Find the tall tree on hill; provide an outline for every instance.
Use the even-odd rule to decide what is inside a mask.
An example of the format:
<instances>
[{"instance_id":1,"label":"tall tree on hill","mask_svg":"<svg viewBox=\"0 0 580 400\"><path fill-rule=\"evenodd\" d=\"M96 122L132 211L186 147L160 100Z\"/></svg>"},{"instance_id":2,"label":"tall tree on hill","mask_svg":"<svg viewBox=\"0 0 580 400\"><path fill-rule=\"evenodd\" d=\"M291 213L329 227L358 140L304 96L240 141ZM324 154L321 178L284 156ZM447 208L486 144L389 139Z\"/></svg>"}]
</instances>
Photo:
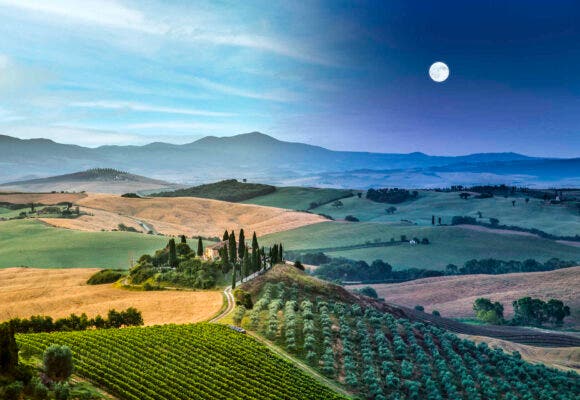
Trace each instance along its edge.
<instances>
[{"instance_id":1,"label":"tall tree on hill","mask_svg":"<svg viewBox=\"0 0 580 400\"><path fill-rule=\"evenodd\" d=\"M226 229L223 235L222 240L223 241L228 241L229 239L229 234L227 230L228 229Z\"/></svg>"},{"instance_id":2,"label":"tall tree on hill","mask_svg":"<svg viewBox=\"0 0 580 400\"><path fill-rule=\"evenodd\" d=\"M278 262L283 262L284 258L283 257L283 248L282 243L280 243L278 249L278 258L277 256Z\"/></svg>"},{"instance_id":3,"label":"tall tree on hill","mask_svg":"<svg viewBox=\"0 0 580 400\"><path fill-rule=\"evenodd\" d=\"M236 271L235 264L232 269L232 285L231 283L232 289L235 289L236 285Z\"/></svg>"},{"instance_id":4,"label":"tall tree on hill","mask_svg":"<svg viewBox=\"0 0 580 400\"><path fill-rule=\"evenodd\" d=\"M228 244L227 246L227 242L219 251L220 252L220 256L222 260L222 271L224 274L230 271L231 265L229 259Z\"/></svg>"},{"instance_id":5,"label":"tall tree on hill","mask_svg":"<svg viewBox=\"0 0 580 400\"><path fill-rule=\"evenodd\" d=\"M251 265L251 260L249 254L248 248L246 247L244 251L242 266L242 280L250 275Z\"/></svg>"},{"instance_id":6,"label":"tall tree on hill","mask_svg":"<svg viewBox=\"0 0 580 400\"><path fill-rule=\"evenodd\" d=\"M228 242L229 256L230 261L234 267L237 259L237 247L236 243L235 234L233 230L229 236L229 244Z\"/></svg>"},{"instance_id":7,"label":"tall tree on hill","mask_svg":"<svg viewBox=\"0 0 580 400\"><path fill-rule=\"evenodd\" d=\"M18 364L18 349L14 334L14 329L10 323L0 324L0 374L9 374L14 371Z\"/></svg>"},{"instance_id":8,"label":"tall tree on hill","mask_svg":"<svg viewBox=\"0 0 580 400\"><path fill-rule=\"evenodd\" d=\"M203 254L203 244L201 236L198 237L197 252L197 256L201 257Z\"/></svg>"},{"instance_id":9,"label":"tall tree on hill","mask_svg":"<svg viewBox=\"0 0 580 400\"><path fill-rule=\"evenodd\" d=\"M261 247L260 252L261 266L264 271L267 267L267 263L268 259L267 258L267 254L264 247Z\"/></svg>"},{"instance_id":10,"label":"tall tree on hill","mask_svg":"<svg viewBox=\"0 0 580 400\"><path fill-rule=\"evenodd\" d=\"M180 236L181 242L182 243L184 244L187 243L186 237L185 235L182 235Z\"/></svg>"},{"instance_id":11,"label":"tall tree on hill","mask_svg":"<svg viewBox=\"0 0 580 400\"><path fill-rule=\"evenodd\" d=\"M432 225L435 225L435 217L436 216L432 215Z\"/></svg>"},{"instance_id":12,"label":"tall tree on hill","mask_svg":"<svg viewBox=\"0 0 580 400\"><path fill-rule=\"evenodd\" d=\"M177 267L178 262L177 257L175 239L171 238L173 239L170 239L168 244L169 252L169 265L172 267Z\"/></svg>"},{"instance_id":13,"label":"tall tree on hill","mask_svg":"<svg viewBox=\"0 0 580 400\"><path fill-rule=\"evenodd\" d=\"M252 242L252 251L251 260L252 268L251 268L253 272L260 270L261 265L260 264L259 244L258 243L256 232L253 233Z\"/></svg>"},{"instance_id":14,"label":"tall tree on hill","mask_svg":"<svg viewBox=\"0 0 580 400\"><path fill-rule=\"evenodd\" d=\"M246 247L245 241L245 237L244 230L242 229L240 229L239 236L238 241L239 239L238 248L238 256L240 260L243 259Z\"/></svg>"}]
</instances>

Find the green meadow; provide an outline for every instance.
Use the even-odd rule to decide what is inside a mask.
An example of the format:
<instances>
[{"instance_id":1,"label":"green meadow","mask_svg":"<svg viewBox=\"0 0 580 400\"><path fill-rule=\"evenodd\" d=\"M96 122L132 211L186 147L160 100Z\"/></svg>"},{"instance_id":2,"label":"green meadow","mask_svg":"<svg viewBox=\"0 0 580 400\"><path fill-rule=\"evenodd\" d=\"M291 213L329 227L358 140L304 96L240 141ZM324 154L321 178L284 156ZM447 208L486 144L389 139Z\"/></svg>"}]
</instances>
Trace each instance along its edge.
<instances>
[{"instance_id":1,"label":"green meadow","mask_svg":"<svg viewBox=\"0 0 580 400\"><path fill-rule=\"evenodd\" d=\"M376 259L382 259L392 264L395 269L411 268L442 269L449 263L460 265L471 259L492 258L507 260L522 260L533 258L539 261L545 261L554 257L567 260L580 260L580 248L533 236L489 233L455 226L442 226L438 227L382 223L367 223L326 222L265 236L259 242L265 245L279 242L283 243L286 250L298 250L306 252L322 251L331 256L342 257L370 262ZM425 245L420 244L413 246L407 243L391 243L391 237L400 242L401 235L405 235L410 241L413 237L429 239L430 244ZM359 248L352 248L354 244Z\"/></svg>"},{"instance_id":2,"label":"green meadow","mask_svg":"<svg viewBox=\"0 0 580 400\"><path fill-rule=\"evenodd\" d=\"M431 224L431 216L442 217L442 224L450 224L453 216L467 216L478 217L478 210L482 215L482 222L489 222L489 218L497 218L501 224L518 226L526 228L536 228L551 234L563 236L573 236L580 233L580 210L572 205L547 205L541 200L531 198L527 204L524 197L498 197L483 199L472 198L467 200L460 199L458 192L448 193L429 191L419 191L418 199L398 204L377 203L366 199L363 194L362 198L354 197L342 199L343 206L339 208L326 204L311 211L327 214L336 219L343 219L348 215L353 215L361 221L374 222L399 222L403 220L409 220L416 224L425 226ZM387 214L386 209L391 206L397 207L397 211L393 214ZM515 207L511 204L513 200L517 201Z\"/></svg>"},{"instance_id":3,"label":"green meadow","mask_svg":"<svg viewBox=\"0 0 580 400\"><path fill-rule=\"evenodd\" d=\"M14 220L0 222L0 268L22 266L49 268L93 267L106 268L129 268L131 260L139 258L143 253L152 253L156 250L165 246L168 239L164 237L126 232L84 232L50 227L38 221L30 220Z\"/></svg>"},{"instance_id":4,"label":"green meadow","mask_svg":"<svg viewBox=\"0 0 580 400\"><path fill-rule=\"evenodd\" d=\"M266 195L260 196L245 201L242 203L252 204L298 210L308 210L313 202L320 204L324 204L350 195L353 191L340 189L322 188L294 187L277 187L274 192ZM314 212L320 212L318 207Z\"/></svg>"}]
</instances>

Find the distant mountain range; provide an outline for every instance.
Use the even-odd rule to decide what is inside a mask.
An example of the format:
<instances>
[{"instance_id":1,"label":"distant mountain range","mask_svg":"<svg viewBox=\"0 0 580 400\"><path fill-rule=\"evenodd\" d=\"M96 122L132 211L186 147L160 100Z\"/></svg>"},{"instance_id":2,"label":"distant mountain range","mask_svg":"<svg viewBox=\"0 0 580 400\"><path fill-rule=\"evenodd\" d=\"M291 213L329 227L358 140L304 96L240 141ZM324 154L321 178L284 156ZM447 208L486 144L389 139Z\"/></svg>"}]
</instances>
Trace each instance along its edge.
<instances>
[{"instance_id":1,"label":"distant mountain range","mask_svg":"<svg viewBox=\"0 0 580 400\"><path fill-rule=\"evenodd\" d=\"M264 183L365 188L372 186L440 187L452 184L515 183L536 186L580 186L580 158L568 159L535 158L515 153L484 153L461 156L432 156L421 153L399 154L334 151L313 145L281 141L257 131L229 137L206 137L191 143L179 145L158 142L142 146L104 146L93 148L57 143L47 139L34 139L24 140L8 136L0 136L0 182L33 179L100 167L113 168L172 182L194 184L205 183L228 178L243 178Z\"/></svg>"}]
</instances>

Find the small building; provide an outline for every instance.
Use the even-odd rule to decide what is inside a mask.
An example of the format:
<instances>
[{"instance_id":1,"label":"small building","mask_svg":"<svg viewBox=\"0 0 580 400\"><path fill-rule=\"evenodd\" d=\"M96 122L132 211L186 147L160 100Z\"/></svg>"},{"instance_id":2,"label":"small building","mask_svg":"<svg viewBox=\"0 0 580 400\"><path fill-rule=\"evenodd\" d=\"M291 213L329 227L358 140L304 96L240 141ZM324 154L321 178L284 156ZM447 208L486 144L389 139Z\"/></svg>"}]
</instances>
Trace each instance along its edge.
<instances>
[{"instance_id":1,"label":"small building","mask_svg":"<svg viewBox=\"0 0 580 400\"><path fill-rule=\"evenodd\" d=\"M223 241L216 243L205 247L204 254L204 259L209 260L215 260L220 258L220 253L221 249L225 247L227 244L227 242Z\"/></svg>"}]
</instances>

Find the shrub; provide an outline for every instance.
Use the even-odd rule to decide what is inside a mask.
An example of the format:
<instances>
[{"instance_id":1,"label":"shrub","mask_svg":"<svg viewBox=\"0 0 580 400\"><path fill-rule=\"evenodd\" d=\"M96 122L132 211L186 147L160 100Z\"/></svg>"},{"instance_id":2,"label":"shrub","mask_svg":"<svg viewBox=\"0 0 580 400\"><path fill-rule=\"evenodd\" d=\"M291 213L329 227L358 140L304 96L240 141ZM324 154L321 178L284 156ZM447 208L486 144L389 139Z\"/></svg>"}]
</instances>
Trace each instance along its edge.
<instances>
[{"instance_id":1,"label":"shrub","mask_svg":"<svg viewBox=\"0 0 580 400\"><path fill-rule=\"evenodd\" d=\"M70 376L72 374L73 366L72 352L68 346L52 345L46 349L43 356L43 362L44 370L48 378L56 382L62 382L67 380Z\"/></svg>"},{"instance_id":2,"label":"shrub","mask_svg":"<svg viewBox=\"0 0 580 400\"><path fill-rule=\"evenodd\" d=\"M417 305L413 308L418 311L424 312L424 307L420 305Z\"/></svg>"},{"instance_id":3,"label":"shrub","mask_svg":"<svg viewBox=\"0 0 580 400\"><path fill-rule=\"evenodd\" d=\"M295 261L294 266L296 268L300 270L304 271L305 269L304 265L299 261Z\"/></svg>"},{"instance_id":4,"label":"shrub","mask_svg":"<svg viewBox=\"0 0 580 400\"><path fill-rule=\"evenodd\" d=\"M87 284L92 285L96 285L116 282L118 280L124 275L122 272L109 269L104 269L94 274L87 280Z\"/></svg>"},{"instance_id":5,"label":"shrub","mask_svg":"<svg viewBox=\"0 0 580 400\"><path fill-rule=\"evenodd\" d=\"M19 381L15 381L6 386L4 390L4 395L3 399L8 400L20 400L22 391L24 387L23 383Z\"/></svg>"},{"instance_id":6,"label":"shrub","mask_svg":"<svg viewBox=\"0 0 580 400\"><path fill-rule=\"evenodd\" d=\"M440 317L441 315L439 311L437 310L433 310L432 313L433 317L434 316Z\"/></svg>"},{"instance_id":7,"label":"shrub","mask_svg":"<svg viewBox=\"0 0 580 400\"><path fill-rule=\"evenodd\" d=\"M346 221L351 222L359 222L359 219L354 216L350 215L347 215L345 218Z\"/></svg>"}]
</instances>

